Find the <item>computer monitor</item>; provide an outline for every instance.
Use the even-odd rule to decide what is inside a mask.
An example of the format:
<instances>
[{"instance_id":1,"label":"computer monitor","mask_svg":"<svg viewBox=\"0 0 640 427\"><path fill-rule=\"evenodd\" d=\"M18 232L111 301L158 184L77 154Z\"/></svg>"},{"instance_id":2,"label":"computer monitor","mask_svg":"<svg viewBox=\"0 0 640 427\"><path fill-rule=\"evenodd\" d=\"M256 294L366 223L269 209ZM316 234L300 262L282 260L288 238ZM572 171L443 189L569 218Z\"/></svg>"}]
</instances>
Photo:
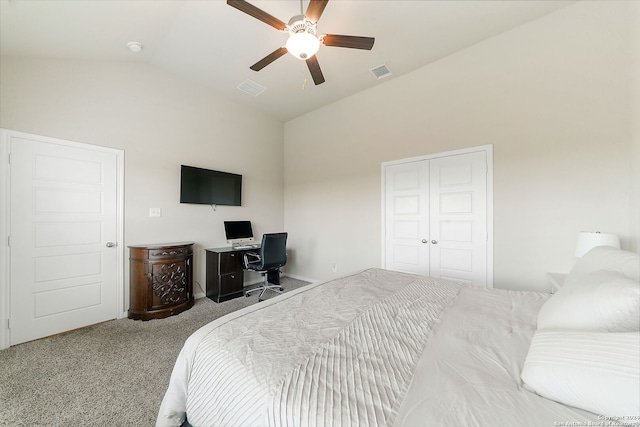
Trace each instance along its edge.
<instances>
[{"instance_id":1,"label":"computer monitor","mask_svg":"<svg viewBox=\"0 0 640 427\"><path fill-rule=\"evenodd\" d=\"M254 241L254 238L251 223L250 221L224 221L224 225L227 242L231 244L240 244Z\"/></svg>"}]
</instances>

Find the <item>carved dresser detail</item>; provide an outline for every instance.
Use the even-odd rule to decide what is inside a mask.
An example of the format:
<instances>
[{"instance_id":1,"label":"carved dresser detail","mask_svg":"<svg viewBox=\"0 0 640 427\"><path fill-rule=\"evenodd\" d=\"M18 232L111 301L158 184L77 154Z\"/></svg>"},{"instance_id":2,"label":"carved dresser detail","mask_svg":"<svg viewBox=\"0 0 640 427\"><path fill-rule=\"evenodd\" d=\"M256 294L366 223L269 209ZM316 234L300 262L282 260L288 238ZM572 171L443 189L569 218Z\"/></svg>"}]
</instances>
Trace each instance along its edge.
<instances>
[{"instance_id":1,"label":"carved dresser detail","mask_svg":"<svg viewBox=\"0 0 640 427\"><path fill-rule=\"evenodd\" d=\"M192 278L193 274L193 242L183 243L129 246L130 252L130 308L127 316L132 319L145 320L163 318L182 312L192 307L194 303L193 286Z\"/></svg>"}]
</instances>

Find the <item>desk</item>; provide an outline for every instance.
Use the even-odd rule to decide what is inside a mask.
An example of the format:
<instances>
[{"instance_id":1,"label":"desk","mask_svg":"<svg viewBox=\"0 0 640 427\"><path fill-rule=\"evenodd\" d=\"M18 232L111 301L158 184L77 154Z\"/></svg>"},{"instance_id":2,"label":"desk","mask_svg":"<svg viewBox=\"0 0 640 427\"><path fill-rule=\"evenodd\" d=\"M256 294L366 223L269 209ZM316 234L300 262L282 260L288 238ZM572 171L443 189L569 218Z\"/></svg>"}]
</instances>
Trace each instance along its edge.
<instances>
[{"instance_id":1,"label":"desk","mask_svg":"<svg viewBox=\"0 0 640 427\"><path fill-rule=\"evenodd\" d=\"M243 249L236 249L231 247L215 248L205 249L206 253L206 296L214 301L219 303L231 299L239 297L244 295L244 270L243 257L245 252L259 252L260 249L259 244L257 248ZM275 284L279 284L279 271L273 271L268 273L268 282Z\"/></svg>"}]
</instances>

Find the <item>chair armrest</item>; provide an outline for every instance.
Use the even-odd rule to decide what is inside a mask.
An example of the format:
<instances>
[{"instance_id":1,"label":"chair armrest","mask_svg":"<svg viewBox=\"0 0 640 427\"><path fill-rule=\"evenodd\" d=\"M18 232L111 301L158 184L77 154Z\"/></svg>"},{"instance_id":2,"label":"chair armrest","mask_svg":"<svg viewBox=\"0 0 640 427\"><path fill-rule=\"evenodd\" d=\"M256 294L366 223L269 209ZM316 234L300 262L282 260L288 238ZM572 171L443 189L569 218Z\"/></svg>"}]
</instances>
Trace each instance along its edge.
<instances>
[{"instance_id":1,"label":"chair armrest","mask_svg":"<svg viewBox=\"0 0 640 427\"><path fill-rule=\"evenodd\" d=\"M262 260L259 254L252 252L245 252L244 255L244 265L246 266L250 264L258 263ZM254 258L250 260L249 257L250 257Z\"/></svg>"}]
</instances>

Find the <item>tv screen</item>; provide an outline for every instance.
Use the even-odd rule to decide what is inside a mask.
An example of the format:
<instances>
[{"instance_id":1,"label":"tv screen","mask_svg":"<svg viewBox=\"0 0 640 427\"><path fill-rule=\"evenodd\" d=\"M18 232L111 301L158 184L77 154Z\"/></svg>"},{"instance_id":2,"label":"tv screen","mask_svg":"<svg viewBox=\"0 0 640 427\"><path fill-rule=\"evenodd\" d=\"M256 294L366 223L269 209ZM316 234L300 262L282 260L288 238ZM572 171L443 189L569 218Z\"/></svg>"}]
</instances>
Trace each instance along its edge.
<instances>
[{"instance_id":1,"label":"tv screen","mask_svg":"<svg viewBox=\"0 0 640 427\"><path fill-rule=\"evenodd\" d=\"M200 168L189 166L181 165L180 203L218 205L241 206L242 180L242 175Z\"/></svg>"}]
</instances>

